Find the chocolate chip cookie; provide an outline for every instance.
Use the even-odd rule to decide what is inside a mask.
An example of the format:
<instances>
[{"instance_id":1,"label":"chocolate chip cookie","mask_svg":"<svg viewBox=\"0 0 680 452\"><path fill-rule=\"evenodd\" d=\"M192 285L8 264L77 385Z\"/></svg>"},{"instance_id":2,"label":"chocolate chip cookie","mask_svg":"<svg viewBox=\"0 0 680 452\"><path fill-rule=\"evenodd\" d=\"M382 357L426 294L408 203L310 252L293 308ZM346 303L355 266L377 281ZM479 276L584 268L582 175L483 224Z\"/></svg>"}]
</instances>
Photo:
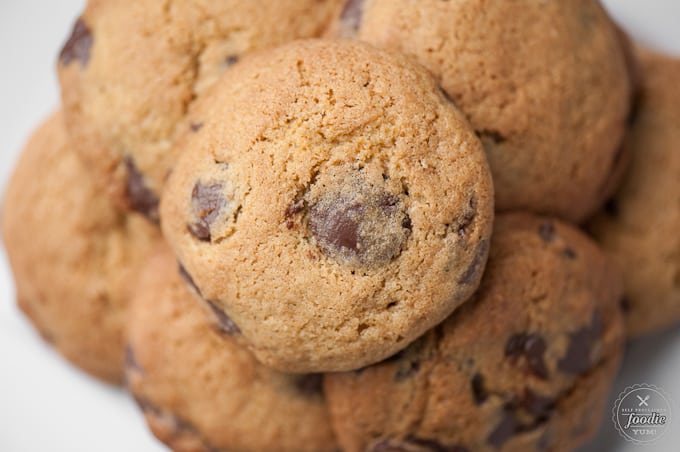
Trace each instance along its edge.
<instances>
[{"instance_id":1,"label":"chocolate chip cookie","mask_svg":"<svg viewBox=\"0 0 680 452\"><path fill-rule=\"evenodd\" d=\"M128 1L124 0L91 0L76 23L60 54L58 64L66 122L76 150L113 194L118 202L157 221L158 195L175 157L172 145L177 134L185 127L199 128L201 124L182 124L181 120L197 97L246 53L300 38L317 36L326 26L341 0L249 0L178 0L170 2L159 0Z\"/></svg>"},{"instance_id":2,"label":"chocolate chip cookie","mask_svg":"<svg viewBox=\"0 0 680 452\"><path fill-rule=\"evenodd\" d=\"M45 339L76 365L102 379L116 383L122 381L123 361L123 329L129 296L139 266L151 248L160 241L160 233L142 217L123 213L114 207L106 194L96 186L88 169L84 167L68 141L60 112L43 124L30 139L22 153L5 195L2 222L3 239L14 275L18 304Z\"/></svg>"},{"instance_id":3,"label":"chocolate chip cookie","mask_svg":"<svg viewBox=\"0 0 680 452\"><path fill-rule=\"evenodd\" d=\"M589 226L596 238L620 267L624 275L626 297L624 303L628 335L634 336L658 330L680 322L680 153L677 146L680 141L680 60L643 51L640 54L640 96L636 115L626 143L632 154L632 163L621 188Z\"/></svg>"},{"instance_id":4,"label":"chocolate chip cookie","mask_svg":"<svg viewBox=\"0 0 680 452\"><path fill-rule=\"evenodd\" d=\"M584 0L548 2L527 0L512 2L480 0L349 0L330 34L355 37L380 47L398 50L416 59L433 73L449 97L467 116L484 143L496 186L496 204L500 211L519 209L554 215L579 223L595 211L607 196L607 179L618 159L630 105L631 84L622 47L615 27L597 0Z\"/></svg>"},{"instance_id":5,"label":"chocolate chip cookie","mask_svg":"<svg viewBox=\"0 0 680 452\"><path fill-rule=\"evenodd\" d=\"M624 334L619 302L621 295L620 276L595 244L574 228L558 221L524 214L508 214L497 217L487 268L478 293L449 318L402 352L380 364L352 372L326 375L325 389L335 429L342 447L347 451L514 451L571 450L581 444L597 430L608 391L621 358Z\"/></svg>"},{"instance_id":6,"label":"chocolate chip cookie","mask_svg":"<svg viewBox=\"0 0 680 452\"><path fill-rule=\"evenodd\" d=\"M397 352L442 320L474 292L485 266L493 213L492 183L480 141L455 107L445 99L428 73L401 55L387 53L354 41L300 41L240 62L197 105L189 119L203 127L182 136L178 151L183 152L167 183L161 206L162 227L166 236L207 302L231 319L260 361L282 371L313 372L351 369L377 362Z\"/></svg>"},{"instance_id":7,"label":"chocolate chip cookie","mask_svg":"<svg viewBox=\"0 0 680 452\"><path fill-rule=\"evenodd\" d=\"M128 386L142 409L154 434L175 451L273 451L310 452L333 451L337 449L321 387L322 375L291 375L278 373L259 364L247 350L238 345L234 337L212 326L205 316L192 286L180 273L176 259L166 247L162 247L151 259L141 276L131 308L126 369Z\"/></svg>"}]
</instances>

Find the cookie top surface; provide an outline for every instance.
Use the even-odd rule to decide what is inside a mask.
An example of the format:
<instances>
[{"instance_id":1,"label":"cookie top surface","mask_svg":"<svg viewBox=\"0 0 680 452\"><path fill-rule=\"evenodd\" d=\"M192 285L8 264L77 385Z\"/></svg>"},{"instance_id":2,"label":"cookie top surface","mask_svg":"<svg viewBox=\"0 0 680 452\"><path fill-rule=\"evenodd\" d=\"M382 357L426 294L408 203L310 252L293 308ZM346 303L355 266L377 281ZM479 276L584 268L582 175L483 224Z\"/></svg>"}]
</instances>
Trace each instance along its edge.
<instances>
[{"instance_id":1,"label":"cookie top surface","mask_svg":"<svg viewBox=\"0 0 680 452\"><path fill-rule=\"evenodd\" d=\"M631 153L632 163L622 185L616 194L589 226L597 239L620 267L624 275L626 296L625 307L628 333L633 336L658 330L680 321L680 219L680 155L677 144L680 140L680 60L659 55L646 51L639 51L640 69L640 96L634 122L626 143Z\"/></svg>"},{"instance_id":2,"label":"cookie top surface","mask_svg":"<svg viewBox=\"0 0 680 452\"><path fill-rule=\"evenodd\" d=\"M42 335L70 360L90 373L112 382L119 382L122 377L123 354L122 333L129 293L139 265L150 248L161 239L158 230L139 216L123 214L112 205L104 192L98 188L68 142L61 113L50 118L31 137L21 155L5 194L2 221L3 239L14 275L19 306L33 322Z\"/></svg>"},{"instance_id":3,"label":"cookie top surface","mask_svg":"<svg viewBox=\"0 0 680 452\"><path fill-rule=\"evenodd\" d=\"M176 258L166 247L161 247L142 273L132 305L129 327L129 344L126 374L129 388L143 410L150 426L156 436L175 451L213 451L217 450L240 451L260 450L283 451L332 451L337 450L321 388L321 375L289 375L276 372L259 364L251 354L231 337L216 330L208 320L192 288L179 274Z\"/></svg>"},{"instance_id":4,"label":"cookie top surface","mask_svg":"<svg viewBox=\"0 0 680 452\"><path fill-rule=\"evenodd\" d=\"M630 104L630 82L626 69L625 59L615 27L596 0L550 2L531 0L512 2L480 0L349 0L330 34L352 36L380 47L401 51L427 67L451 99L466 115L484 143L496 186L496 204L499 211L524 210L553 215L572 221L581 221L594 212L606 196L606 180L617 160Z\"/></svg>"},{"instance_id":5,"label":"cookie top surface","mask_svg":"<svg viewBox=\"0 0 680 452\"><path fill-rule=\"evenodd\" d=\"M471 295L478 283L485 263L493 213L492 184L480 143L458 111L444 99L427 73L401 56L388 54L361 43L313 40L295 43L241 62L216 85L190 118L203 127L184 136L179 145L183 153L167 184L161 208L163 231L206 300L214 301L238 326L259 360L283 371L310 372L352 369L378 361L398 351L442 319Z\"/></svg>"},{"instance_id":6,"label":"cookie top surface","mask_svg":"<svg viewBox=\"0 0 680 452\"><path fill-rule=\"evenodd\" d=\"M624 337L619 302L621 295L620 277L597 246L577 230L560 222L524 214L508 214L497 217L486 271L478 292L449 318L399 354L379 364L358 371L326 375L325 389L339 441L346 451L415 451L451 450L457 452L495 450L509 451L571 450L596 431L609 387L620 362Z\"/></svg>"},{"instance_id":7,"label":"cookie top surface","mask_svg":"<svg viewBox=\"0 0 680 452\"><path fill-rule=\"evenodd\" d=\"M234 0L144 0L133 2L122 0L90 0L63 47L58 64L66 121L76 149L105 183L117 201L156 220L158 197L167 173L175 159L171 144L183 126L181 122L194 100L245 54L299 38L316 36L325 28L340 0L281 0L274 2L263 0L238 1Z\"/></svg>"}]
</instances>

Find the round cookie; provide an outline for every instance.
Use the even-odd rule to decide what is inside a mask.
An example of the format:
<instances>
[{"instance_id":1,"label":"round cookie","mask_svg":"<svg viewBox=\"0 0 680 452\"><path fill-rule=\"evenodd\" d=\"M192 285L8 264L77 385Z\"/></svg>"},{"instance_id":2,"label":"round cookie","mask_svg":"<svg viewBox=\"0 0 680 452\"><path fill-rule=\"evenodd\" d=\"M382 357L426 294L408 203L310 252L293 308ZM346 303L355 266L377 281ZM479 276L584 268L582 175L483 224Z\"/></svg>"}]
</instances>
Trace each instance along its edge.
<instances>
[{"instance_id":1,"label":"round cookie","mask_svg":"<svg viewBox=\"0 0 680 452\"><path fill-rule=\"evenodd\" d=\"M243 61L231 70L196 107L191 119L204 125L199 131L187 133L180 141L181 156L168 181L161 206L163 231L205 298L234 322L259 360L281 371L306 372L348 370L373 363L392 355L446 317L475 291L485 264L493 213L492 183L480 143L460 113L446 101L427 72L400 55L393 55L354 41L300 41Z\"/></svg>"},{"instance_id":2,"label":"round cookie","mask_svg":"<svg viewBox=\"0 0 680 452\"><path fill-rule=\"evenodd\" d=\"M128 387L143 410L150 428L157 437L175 451L252 451L257 450L303 452L337 451L337 447L322 391L322 375L292 375L279 373L259 364L249 352L237 344L235 339L215 329L207 319L190 285L180 275L176 258L163 246L150 260L139 281L132 304L129 326L129 344L126 372Z\"/></svg>"},{"instance_id":3,"label":"round cookie","mask_svg":"<svg viewBox=\"0 0 680 452\"><path fill-rule=\"evenodd\" d=\"M586 440L597 430L609 389L621 360L624 338L623 323L619 305L621 294L620 277L597 246L572 227L560 222L524 214L508 214L497 217L487 268L478 292L448 319L400 353L382 363L352 372L326 375L324 385L334 427L344 451L511 451L572 450Z\"/></svg>"},{"instance_id":4,"label":"round cookie","mask_svg":"<svg viewBox=\"0 0 680 452\"><path fill-rule=\"evenodd\" d=\"M338 8L340 0L248 0L178 0L171 2L160 0L90 0L61 51L58 65L66 122L76 150L108 188L118 202L157 221L158 195L175 157L172 145L177 134L186 127L199 128L200 124L185 124L181 121L197 97L244 54L296 39L319 35Z\"/></svg>"},{"instance_id":5,"label":"round cookie","mask_svg":"<svg viewBox=\"0 0 680 452\"><path fill-rule=\"evenodd\" d=\"M379 47L398 50L414 58L430 70L451 99L465 113L484 143L496 188L496 206L499 211L522 210L554 215L579 223L593 213L607 197L608 176L616 165L630 107L631 87L624 54L616 27L596 0L582 0L549 2L532 0L513 2L478 0L350 0L332 28L331 34L356 37Z\"/></svg>"},{"instance_id":6,"label":"round cookie","mask_svg":"<svg viewBox=\"0 0 680 452\"><path fill-rule=\"evenodd\" d=\"M89 173L70 146L61 116L59 112L43 124L28 141L5 193L2 221L2 232L5 246L14 275L18 305L31 320L43 337L73 363L90 373L109 382L118 383L123 379L123 331L130 292L139 267L149 250L161 241L159 231L140 216L122 213L113 206L105 193L97 188Z\"/></svg>"},{"instance_id":7,"label":"round cookie","mask_svg":"<svg viewBox=\"0 0 680 452\"><path fill-rule=\"evenodd\" d=\"M634 122L627 138L627 147L631 150L632 163L621 188L588 227L606 251L620 267L624 275L626 297L624 306L628 335L635 336L661 329L680 322L680 153L677 146L680 141L680 60L646 52L639 52L640 66L640 97Z\"/></svg>"}]
</instances>

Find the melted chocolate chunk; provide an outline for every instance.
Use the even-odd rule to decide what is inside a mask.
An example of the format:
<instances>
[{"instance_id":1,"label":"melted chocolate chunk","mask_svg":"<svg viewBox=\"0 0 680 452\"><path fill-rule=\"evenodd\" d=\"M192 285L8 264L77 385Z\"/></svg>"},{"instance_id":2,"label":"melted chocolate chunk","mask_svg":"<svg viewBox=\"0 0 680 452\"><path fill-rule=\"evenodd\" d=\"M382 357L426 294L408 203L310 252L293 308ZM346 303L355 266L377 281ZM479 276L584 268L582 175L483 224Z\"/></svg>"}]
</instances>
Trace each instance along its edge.
<instances>
[{"instance_id":1,"label":"melted chocolate chunk","mask_svg":"<svg viewBox=\"0 0 680 452\"><path fill-rule=\"evenodd\" d=\"M352 204L322 212L313 207L310 222L312 232L321 243L325 243L329 245L333 248L344 248L358 254L359 250L359 222L364 209L362 205Z\"/></svg>"},{"instance_id":2,"label":"melted chocolate chunk","mask_svg":"<svg viewBox=\"0 0 680 452\"><path fill-rule=\"evenodd\" d=\"M482 375L477 372L473 377L471 381L471 386L474 400L477 405L480 405L485 402L488 398L488 393L484 385L484 379Z\"/></svg>"},{"instance_id":3,"label":"melted chocolate chunk","mask_svg":"<svg viewBox=\"0 0 680 452\"><path fill-rule=\"evenodd\" d=\"M178 262L178 268L180 276L184 279L197 294L202 297L201 291L200 290L191 276L182 264Z\"/></svg>"},{"instance_id":4,"label":"melted chocolate chunk","mask_svg":"<svg viewBox=\"0 0 680 452\"><path fill-rule=\"evenodd\" d=\"M574 375L579 375L589 370L592 366L591 357L591 353L594 346L599 339L603 329L602 320L598 311L595 311L592 318L591 324L584 327L570 334L569 342L566 354L558 363L558 367L562 372Z\"/></svg>"},{"instance_id":5,"label":"melted chocolate chunk","mask_svg":"<svg viewBox=\"0 0 680 452\"><path fill-rule=\"evenodd\" d=\"M505 356L515 359L524 356L530 371L536 376L542 379L547 379L548 375L548 371L544 361L544 354L546 350L545 340L541 336L537 334L520 333L512 336L507 342L505 352Z\"/></svg>"},{"instance_id":6,"label":"melted chocolate chunk","mask_svg":"<svg viewBox=\"0 0 680 452\"><path fill-rule=\"evenodd\" d=\"M381 192L377 189L366 186L361 188L351 198L341 193L327 195L309 207L309 229L316 240L317 244L326 255L344 263L360 264L367 266L384 265L396 257L401 251L403 245L410 232L411 223L398 197Z\"/></svg>"},{"instance_id":7,"label":"melted chocolate chunk","mask_svg":"<svg viewBox=\"0 0 680 452\"><path fill-rule=\"evenodd\" d=\"M362 21L364 0L347 0L340 17L340 21L345 29L350 30L354 32L358 31Z\"/></svg>"},{"instance_id":8,"label":"melted chocolate chunk","mask_svg":"<svg viewBox=\"0 0 680 452\"><path fill-rule=\"evenodd\" d=\"M90 52L93 41L93 37L91 31L82 18L79 18L74 25L70 36L64 45L59 55L59 60L63 65L67 65L74 61L80 62L83 67L87 66L90 56Z\"/></svg>"},{"instance_id":9,"label":"melted chocolate chunk","mask_svg":"<svg viewBox=\"0 0 680 452\"><path fill-rule=\"evenodd\" d=\"M193 132L197 132L201 130L204 125L204 123L202 122L193 122L191 123L190 124L190 130Z\"/></svg>"},{"instance_id":10,"label":"melted chocolate chunk","mask_svg":"<svg viewBox=\"0 0 680 452\"><path fill-rule=\"evenodd\" d=\"M158 210L159 200L155 193L147 186L144 177L136 166L134 161L131 157L127 156L123 159L127 172L126 197L131 209L143 215L152 222L157 223L159 222Z\"/></svg>"},{"instance_id":11,"label":"melted chocolate chunk","mask_svg":"<svg viewBox=\"0 0 680 452\"><path fill-rule=\"evenodd\" d=\"M477 246L474 257L466 270L460 277L458 281L459 284L469 284L472 282L482 269L486 262L489 246L488 240L481 240Z\"/></svg>"},{"instance_id":12,"label":"melted chocolate chunk","mask_svg":"<svg viewBox=\"0 0 680 452\"><path fill-rule=\"evenodd\" d=\"M189 232L201 241L211 241L211 236L210 227L227 205L227 201L224 195L223 190L224 186L220 183L205 184L199 181L194 186L192 192L192 210L197 220L187 226Z\"/></svg>"},{"instance_id":13,"label":"melted chocolate chunk","mask_svg":"<svg viewBox=\"0 0 680 452\"><path fill-rule=\"evenodd\" d=\"M231 319L221 308L216 302L210 300L206 300L206 302L211 309L215 316L218 322L221 331L228 335L237 335L241 333L240 329Z\"/></svg>"},{"instance_id":14,"label":"melted chocolate chunk","mask_svg":"<svg viewBox=\"0 0 680 452\"><path fill-rule=\"evenodd\" d=\"M302 394L306 396L317 396L322 394L323 378L322 374L309 374L297 376L295 377L295 381L294 383L297 390Z\"/></svg>"},{"instance_id":15,"label":"melted chocolate chunk","mask_svg":"<svg viewBox=\"0 0 680 452\"><path fill-rule=\"evenodd\" d=\"M546 243L550 243L554 240L556 236L556 232L554 224L551 222L545 222L540 225L539 230L539 235Z\"/></svg>"}]
</instances>

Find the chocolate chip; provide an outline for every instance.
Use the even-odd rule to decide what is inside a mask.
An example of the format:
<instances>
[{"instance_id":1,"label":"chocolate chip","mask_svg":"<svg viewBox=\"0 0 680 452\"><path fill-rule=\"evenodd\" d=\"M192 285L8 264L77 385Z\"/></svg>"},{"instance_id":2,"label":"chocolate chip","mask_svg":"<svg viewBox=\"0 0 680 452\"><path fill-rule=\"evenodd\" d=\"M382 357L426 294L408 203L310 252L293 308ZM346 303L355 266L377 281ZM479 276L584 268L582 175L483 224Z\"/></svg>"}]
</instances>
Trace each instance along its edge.
<instances>
[{"instance_id":1,"label":"chocolate chip","mask_svg":"<svg viewBox=\"0 0 680 452\"><path fill-rule=\"evenodd\" d=\"M74 61L79 61L84 68L89 62L91 48L93 41L93 37L91 31L82 18L79 18L74 25L70 36L64 45L59 55L59 58L62 64L67 65Z\"/></svg>"},{"instance_id":2,"label":"chocolate chip","mask_svg":"<svg viewBox=\"0 0 680 452\"><path fill-rule=\"evenodd\" d=\"M485 402L488 398L488 394L485 388L484 383L484 379L482 375L477 372L473 377L471 381L471 386L474 400L477 405L480 405Z\"/></svg>"},{"instance_id":3,"label":"chocolate chip","mask_svg":"<svg viewBox=\"0 0 680 452\"><path fill-rule=\"evenodd\" d=\"M534 417L538 423L545 421L549 416L555 405L555 400L551 398L539 395L527 388L525 389L525 393L520 402L520 406L528 413Z\"/></svg>"},{"instance_id":4,"label":"chocolate chip","mask_svg":"<svg viewBox=\"0 0 680 452\"><path fill-rule=\"evenodd\" d=\"M326 243L335 248L344 248L352 251L358 254L359 248L359 222L363 210L363 206L357 204L354 204L328 210L323 212L313 207L310 222L312 232L322 243Z\"/></svg>"},{"instance_id":5,"label":"chocolate chip","mask_svg":"<svg viewBox=\"0 0 680 452\"><path fill-rule=\"evenodd\" d=\"M520 428L520 424L514 413L505 411L501 420L487 438L487 443L496 448L501 448L507 440L515 434Z\"/></svg>"},{"instance_id":6,"label":"chocolate chip","mask_svg":"<svg viewBox=\"0 0 680 452\"><path fill-rule=\"evenodd\" d=\"M193 132L197 132L201 130L204 125L204 123L202 122L193 122L191 123L190 124L190 130Z\"/></svg>"},{"instance_id":7,"label":"chocolate chip","mask_svg":"<svg viewBox=\"0 0 680 452\"><path fill-rule=\"evenodd\" d=\"M488 240L485 239L480 241L478 245L472 260L466 271L462 274L458 280L458 284L469 284L476 280L475 276L478 276L486 262L486 258L488 254L489 244Z\"/></svg>"},{"instance_id":8,"label":"chocolate chip","mask_svg":"<svg viewBox=\"0 0 680 452\"><path fill-rule=\"evenodd\" d=\"M189 232L201 241L211 241L211 233L210 228L227 204L223 191L224 186L220 183L205 184L199 181L194 186L192 192L192 210L197 220L187 226Z\"/></svg>"},{"instance_id":9,"label":"chocolate chip","mask_svg":"<svg viewBox=\"0 0 680 452\"><path fill-rule=\"evenodd\" d=\"M340 262L368 266L384 265L396 257L401 251L403 245L410 232L410 220L405 212L398 197L380 192L380 190L369 186L361 186L353 193L328 193L310 206L308 221L309 229L321 250L328 256Z\"/></svg>"},{"instance_id":10,"label":"chocolate chip","mask_svg":"<svg viewBox=\"0 0 680 452\"><path fill-rule=\"evenodd\" d=\"M228 335L237 335L241 333L240 329L231 319L221 308L215 301L207 300L205 301L211 309L218 321L220 329L222 332Z\"/></svg>"},{"instance_id":11,"label":"chocolate chip","mask_svg":"<svg viewBox=\"0 0 680 452\"><path fill-rule=\"evenodd\" d=\"M358 31L362 21L364 0L347 0L340 17L341 23L345 29L354 32Z\"/></svg>"},{"instance_id":12,"label":"chocolate chip","mask_svg":"<svg viewBox=\"0 0 680 452\"><path fill-rule=\"evenodd\" d=\"M554 240L556 236L556 232L554 224L551 222L543 222L539 227L539 235L546 243L550 243Z\"/></svg>"},{"instance_id":13,"label":"chocolate chip","mask_svg":"<svg viewBox=\"0 0 680 452\"><path fill-rule=\"evenodd\" d=\"M548 375L548 371L544 361L544 354L546 350L545 340L541 336L537 334L520 333L512 336L506 344L505 355L515 359L524 356L530 371L536 376L542 379L547 379Z\"/></svg>"},{"instance_id":14,"label":"chocolate chip","mask_svg":"<svg viewBox=\"0 0 680 452\"><path fill-rule=\"evenodd\" d=\"M235 64L239 61L239 56L237 55L231 55L226 58L225 63L227 67L233 66Z\"/></svg>"},{"instance_id":15,"label":"chocolate chip","mask_svg":"<svg viewBox=\"0 0 680 452\"><path fill-rule=\"evenodd\" d=\"M127 173L126 197L132 210L142 214L151 221L155 223L159 222L158 210L159 200L155 193L146 185L145 179L137 167L134 161L130 156L125 156L124 161Z\"/></svg>"},{"instance_id":16,"label":"chocolate chip","mask_svg":"<svg viewBox=\"0 0 680 452\"><path fill-rule=\"evenodd\" d=\"M296 376L294 383L297 390L302 394L306 396L316 396L322 394L322 388L323 378L322 374L311 374Z\"/></svg>"},{"instance_id":17,"label":"chocolate chip","mask_svg":"<svg viewBox=\"0 0 680 452\"><path fill-rule=\"evenodd\" d=\"M185 280L196 293L200 296L202 297L201 292L195 282L191 276L180 262L178 262L178 268L180 276Z\"/></svg>"},{"instance_id":18,"label":"chocolate chip","mask_svg":"<svg viewBox=\"0 0 680 452\"><path fill-rule=\"evenodd\" d=\"M558 368L563 372L575 375L579 375L585 372L591 368L592 364L590 355L595 344L598 340L602 332L603 327L602 320L598 311L595 311L590 324L570 334L569 342L566 354L558 363Z\"/></svg>"}]
</instances>

